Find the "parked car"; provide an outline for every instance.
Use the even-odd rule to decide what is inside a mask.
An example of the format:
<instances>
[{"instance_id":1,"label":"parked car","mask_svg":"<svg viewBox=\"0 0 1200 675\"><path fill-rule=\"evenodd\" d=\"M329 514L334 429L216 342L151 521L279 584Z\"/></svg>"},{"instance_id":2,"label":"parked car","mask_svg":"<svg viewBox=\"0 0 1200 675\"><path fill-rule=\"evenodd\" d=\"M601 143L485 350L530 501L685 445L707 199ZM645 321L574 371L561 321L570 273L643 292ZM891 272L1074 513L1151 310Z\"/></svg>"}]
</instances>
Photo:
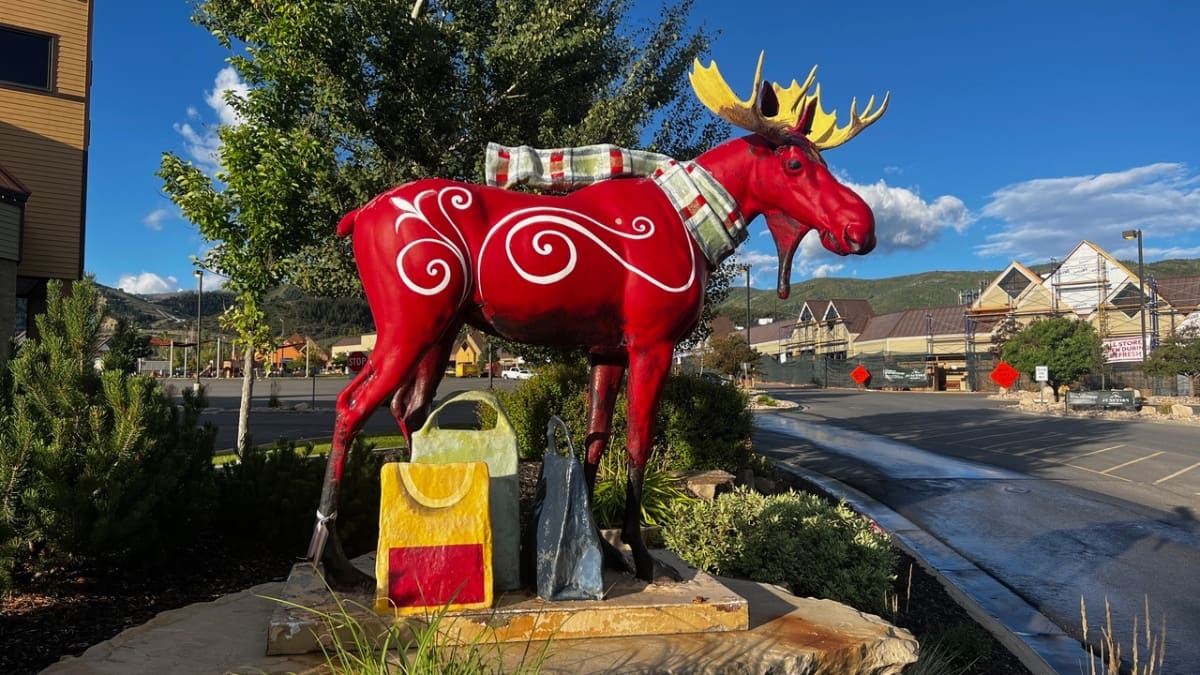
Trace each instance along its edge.
<instances>
[{"instance_id":1,"label":"parked car","mask_svg":"<svg viewBox=\"0 0 1200 675\"><path fill-rule=\"evenodd\" d=\"M521 367L511 367L502 371L501 374L502 379L510 379L523 380L532 378L533 374L527 368Z\"/></svg>"}]
</instances>

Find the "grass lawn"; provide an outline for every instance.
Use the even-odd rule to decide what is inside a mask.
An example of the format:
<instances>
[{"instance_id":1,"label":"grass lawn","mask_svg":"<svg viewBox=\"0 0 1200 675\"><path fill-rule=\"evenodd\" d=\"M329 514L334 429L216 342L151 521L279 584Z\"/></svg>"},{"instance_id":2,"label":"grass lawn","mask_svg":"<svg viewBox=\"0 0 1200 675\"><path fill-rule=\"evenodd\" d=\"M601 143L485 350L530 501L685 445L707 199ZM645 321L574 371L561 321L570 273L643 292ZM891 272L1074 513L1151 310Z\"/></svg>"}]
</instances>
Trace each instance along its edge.
<instances>
[{"instance_id":1,"label":"grass lawn","mask_svg":"<svg viewBox=\"0 0 1200 675\"><path fill-rule=\"evenodd\" d=\"M405 440L401 434L378 433L380 434L363 434L359 437L372 444L375 449L405 448ZM297 452L304 452L307 445L312 444L312 449L309 454L327 454L331 448L331 439L325 439L317 442L307 441L296 446ZM212 461L215 466L219 466L236 461L237 457L233 451L224 451L215 454ZM274 444L269 444L258 447L273 447Z\"/></svg>"}]
</instances>

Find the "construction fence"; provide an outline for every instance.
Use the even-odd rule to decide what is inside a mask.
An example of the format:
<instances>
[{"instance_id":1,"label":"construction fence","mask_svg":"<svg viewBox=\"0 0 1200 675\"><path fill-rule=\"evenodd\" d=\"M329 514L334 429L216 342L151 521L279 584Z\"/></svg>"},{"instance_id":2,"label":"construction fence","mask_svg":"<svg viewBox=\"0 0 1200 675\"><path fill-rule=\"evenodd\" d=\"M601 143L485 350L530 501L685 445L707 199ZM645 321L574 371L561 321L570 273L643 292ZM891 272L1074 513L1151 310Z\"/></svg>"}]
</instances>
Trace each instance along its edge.
<instances>
[{"instance_id":1,"label":"construction fence","mask_svg":"<svg viewBox=\"0 0 1200 675\"><path fill-rule=\"evenodd\" d=\"M757 379L764 382L808 386L889 390L965 391L995 393L1000 390L989 375L1000 362L989 354L972 354L964 366L961 360L955 364L929 361L925 353L913 353L843 359L803 357L781 363L768 356L761 357L757 365ZM1107 364L1097 372L1090 374L1072 387L1081 390L1138 389L1145 396L1192 396L1187 377L1153 377L1141 372L1139 362ZM1038 385L1026 374L1022 374L1013 389L1035 390ZM870 375L864 386L855 381L852 374L861 365Z\"/></svg>"}]
</instances>

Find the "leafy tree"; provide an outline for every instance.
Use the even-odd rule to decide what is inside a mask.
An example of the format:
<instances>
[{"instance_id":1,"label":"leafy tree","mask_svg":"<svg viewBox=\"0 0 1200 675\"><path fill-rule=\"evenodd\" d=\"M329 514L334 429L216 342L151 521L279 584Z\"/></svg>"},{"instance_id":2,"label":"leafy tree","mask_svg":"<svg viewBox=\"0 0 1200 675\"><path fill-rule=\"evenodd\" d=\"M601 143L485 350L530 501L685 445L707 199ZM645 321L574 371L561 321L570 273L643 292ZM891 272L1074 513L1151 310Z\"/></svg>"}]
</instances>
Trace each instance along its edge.
<instances>
[{"instance_id":1,"label":"leafy tree","mask_svg":"<svg viewBox=\"0 0 1200 675\"><path fill-rule=\"evenodd\" d=\"M1200 326L1186 326L1177 332L1163 339L1142 365L1143 372L1156 376L1173 376L1182 375L1188 377L1193 396L1200 395Z\"/></svg>"},{"instance_id":2,"label":"leafy tree","mask_svg":"<svg viewBox=\"0 0 1200 675\"><path fill-rule=\"evenodd\" d=\"M128 373L136 373L138 359L150 356L152 352L150 345L150 337L139 330L136 324L131 323L123 319L118 319L114 331L107 342L108 350L101 359L105 370L117 370Z\"/></svg>"},{"instance_id":3,"label":"leafy tree","mask_svg":"<svg viewBox=\"0 0 1200 675\"><path fill-rule=\"evenodd\" d=\"M1008 314L996 324L991 333L989 352L996 358L1001 358L1004 346L1010 340L1020 331L1020 325L1013 314Z\"/></svg>"},{"instance_id":4,"label":"leafy tree","mask_svg":"<svg viewBox=\"0 0 1200 675\"><path fill-rule=\"evenodd\" d=\"M1033 380L1038 365L1048 367L1051 386L1075 382L1083 376L1098 369L1103 363L1100 338L1091 324L1084 321L1062 317L1045 319L1036 319L1005 343L1001 353L1003 359Z\"/></svg>"},{"instance_id":5,"label":"leafy tree","mask_svg":"<svg viewBox=\"0 0 1200 675\"><path fill-rule=\"evenodd\" d=\"M94 282L90 277L74 283L66 295L60 281L49 282L47 313L35 317L40 337L26 341L10 364L11 386L0 425L0 521L19 540L24 561L38 568L85 562L126 562L162 551L164 545L193 531L202 520L211 501L213 430L197 424L202 402L185 391L183 410L172 404L153 378L132 375L120 370L98 372L94 367L102 315Z\"/></svg>"},{"instance_id":6,"label":"leafy tree","mask_svg":"<svg viewBox=\"0 0 1200 675\"><path fill-rule=\"evenodd\" d=\"M732 333L725 336L710 339L708 347L703 357L705 367L713 369L735 378L742 375L742 363L750 363L751 373L756 375L761 354L747 344L743 333Z\"/></svg>"},{"instance_id":7,"label":"leafy tree","mask_svg":"<svg viewBox=\"0 0 1200 675\"><path fill-rule=\"evenodd\" d=\"M666 5L657 21L634 26L627 18L628 3L614 0L447 0L416 3L339 0L317 3L300 0L207 0L199 4L193 18L227 47L246 46L229 60L252 89L251 95L266 120L285 129L300 120L321 130L338 162L326 190L314 198L313 208L326 210L319 218L296 212L287 222L291 231L308 230L299 253L285 252L295 260L288 276L299 286L331 295L362 294L347 242L332 236L335 219L389 186L428 176L478 181L487 142L556 146L609 142L690 158L728 136L728 125L710 116L691 96L685 76L693 60L707 48L709 34L686 26L691 0Z\"/></svg>"},{"instance_id":8,"label":"leafy tree","mask_svg":"<svg viewBox=\"0 0 1200 675\"><path fill-rule=\"evenodd\" d=\"M327 222L329 213L318 204L334 160L329 143L311 123L317 113L294 111L291 117L280 118L271 100L272 89L253 89L245 100L230 96L229 102L245 119L238 126L222 126L218 131L221 143L218 155L221 167L215 179L173 153L164 154L158 175L164 182L164 191L207 240L217 243L204 257L201 266L228 277L226 288L234 293L237 302L222 315L223 326L235 331L244 356L243 381L237 441L238 453L244 451L248 434L248 420L253 384L253 358L256 350L268 343L272 334L262 303L267 293L289 277L291 259L317 232L310 227L296 227L300 223Z\"/></svg>"}]
</instances>

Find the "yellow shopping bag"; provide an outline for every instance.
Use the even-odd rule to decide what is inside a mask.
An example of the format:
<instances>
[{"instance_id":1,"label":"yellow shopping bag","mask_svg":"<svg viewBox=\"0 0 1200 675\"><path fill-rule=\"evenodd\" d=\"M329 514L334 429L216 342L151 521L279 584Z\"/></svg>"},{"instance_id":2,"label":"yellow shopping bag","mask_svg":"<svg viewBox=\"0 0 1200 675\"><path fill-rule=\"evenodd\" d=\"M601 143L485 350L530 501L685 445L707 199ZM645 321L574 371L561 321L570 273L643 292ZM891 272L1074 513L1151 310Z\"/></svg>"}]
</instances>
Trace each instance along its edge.
<instances>
[{"instance_id":1,"label":"yellow shopping bag","mask_svg":"<svg viewBox=\"0 0 1200 675\"><path fill-rule=\"evenodd\" d=\"M492 542L489 515L489 482L487 465L483 462L443 464L387 463L381 469L381 507L378 549L376 555L376 611L382 613L413 614L447 606L451 609L474 609L490 607L493 599Z\"/></svg>"}]
</instances>

